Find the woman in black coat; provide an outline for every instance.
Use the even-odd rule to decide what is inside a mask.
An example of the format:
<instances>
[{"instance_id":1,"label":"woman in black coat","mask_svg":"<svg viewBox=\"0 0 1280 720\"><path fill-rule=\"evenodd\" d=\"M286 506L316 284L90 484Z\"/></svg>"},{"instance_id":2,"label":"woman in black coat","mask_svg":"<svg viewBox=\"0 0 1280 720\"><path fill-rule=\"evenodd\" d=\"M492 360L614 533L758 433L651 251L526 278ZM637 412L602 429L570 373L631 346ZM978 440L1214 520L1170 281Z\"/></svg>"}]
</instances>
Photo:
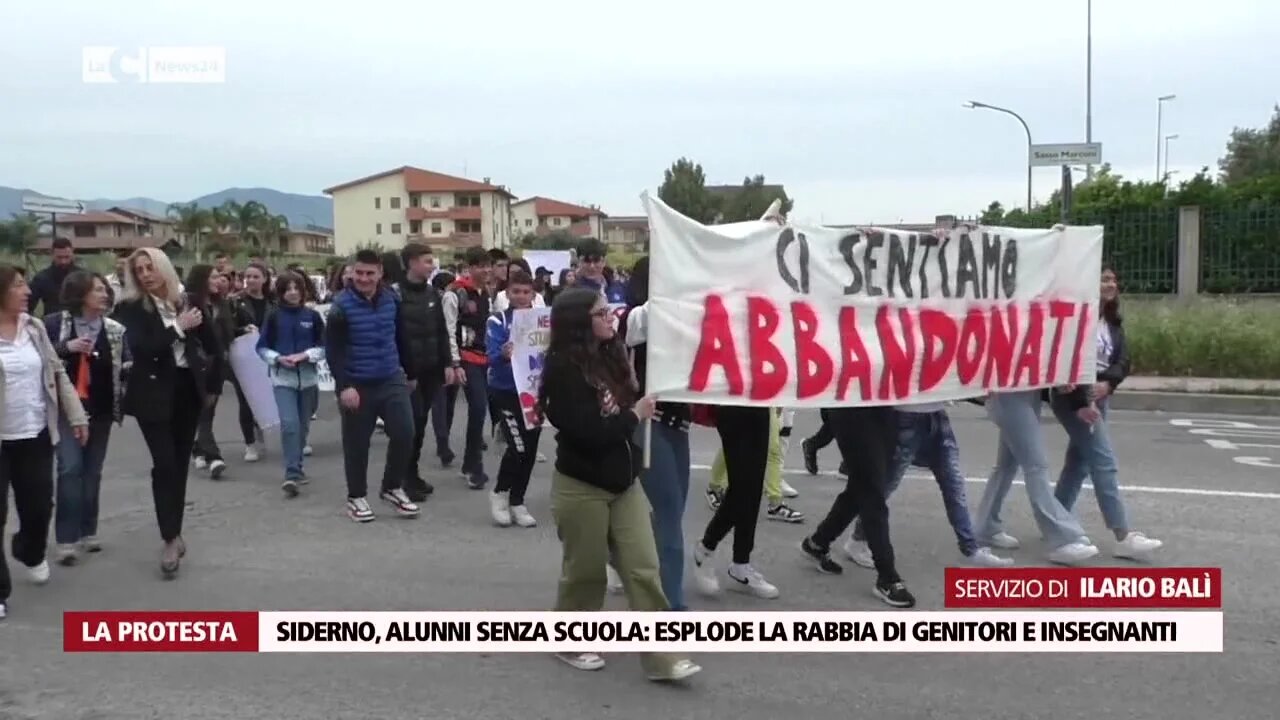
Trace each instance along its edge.
<instances>
[{"instance_id":1,"label":"woman in black coat","mask_svg":"<svg viewBox=\"0 0 1280 720\"><path fill-rule=\"evenodd\" d=\"M113 310L113 318L125 326L125 338L133 360L124 399L124 412L136 418L152 459L152 492L157 520L164 545L159 563L166 579L174 577L186 552L182 529L189 462L200 412L221 385L218 363L218 343L207 320L209 309L185 304L177 274L168 258L156 248L140 248L129 259L124 294Z\"/></svg>"}]
</instances>

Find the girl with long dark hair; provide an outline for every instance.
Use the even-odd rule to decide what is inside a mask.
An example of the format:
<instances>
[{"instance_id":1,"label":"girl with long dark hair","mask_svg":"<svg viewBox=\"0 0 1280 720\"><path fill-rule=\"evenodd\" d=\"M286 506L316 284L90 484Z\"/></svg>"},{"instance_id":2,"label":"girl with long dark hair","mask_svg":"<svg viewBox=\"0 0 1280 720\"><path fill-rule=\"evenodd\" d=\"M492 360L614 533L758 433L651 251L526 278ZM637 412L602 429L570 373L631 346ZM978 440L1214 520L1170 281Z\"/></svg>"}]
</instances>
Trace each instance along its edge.
<instances>
[{"instance_id":1,"label":"girl with long dark hair","mask_svg":"<svg viewBox=\"0 0 1280 720\"><path fill-rule=\"evenodd\" d=\"M275 308L274 294L270 286L272 274L265 264L255 262L249 264L242 274L243 289L234 296L225 299L235 324L234 332L228 346L228 354L231 342L241 335L259 332L266 318ZM265 453L265 444L263 434L254 417L251 406L244 394L240 381L231 371L227 375L235 391L238 403L238 421L245 445L244 462L257 462Z\"/></svg>"},{"instance_id":2,"label":"girl with long dark hair","mask_svg":"<svg viewBox=\"0 0 1280 720\"><path fill-rule=\"evenodd\" d=\"M659 562L650 519L650 506L635 481L641 470L642 450L633 440L641 423L654 415L655 400L641 396L603 295L592 289L568 289L556 299L551 312L551 338L546 355L539 401L548 421L558 430L555 468L552 484L552 511L563 547L562 569L555 610L565 612L602 610L606 591L606 566L612 552L632 611L662 611L670 609L659 579ZM656 681L684 680L702 669L692 661L667 654L642 654L642 663L649 678ZM599 670L605 663L596 653L561 653L557 657L579 670Z\"/></svg>"},{"instance_id":3,"label":"girl with long dark hair","mask_svg":"<svg viewBox=\"0 0 1280 720\"><path fill-rule=\"evenodd\" d=\"M1118 483L1118 466L1107 423L1109 398L1130 372L1130 362L1119 307L1119 291L1116 274L1112 267L1104 267L1101 276L1099 321L1097 325L1096 383L1075 387L1068 393L1054 393L1051 405L1055 415L1069 436L1069 442L1054 496L1068 510L1072 510L1086 477L1091 479L1096 500L1107 527L1113 532L1116 542L1113 555L1120 558L1143 560L1162 546L1162 542L1132 530ZM1078 408L1087 405L1095 409L1098 414L1091 424L1079 417Z\"/></svg>"},{"instance_id":4,"label":"girl with long dark hair","mask_svg":"<svg viewBox=\"0 0 1280 720\"><path fill-rule=\"evenodd\" d=\"M227 355L230 344L235 336L235 319L225 300L225 294L229 288L230 277L219 273L212 265L196 264L188 271L182 303L187 307L200 309L203 314L202 326L207 326L213 344L211 352L215 361L209 376L211 396L199 409L198 429L193 449L194 464L197 470L208 469L211 478L216 480L222 477L227 467L214 433L213 423L225 378L223 373L227 371Z\"/></svg>"},{"instance_id":5,"label":"girl with long dark hair","mask_svg":"<svg viewBox=\"0 0 1280 720\"><path fill-rule=\"evenodd\" d=\"M125 327L125 336L133 361L124 401L125 413L135 416L152 458L152 494L163 545L160 568L166 578L174 578L187 549L182 533L188 469L201 409L215 399L220 386L218 343L208 322L209 309L194 303L195 298L184 298L174 268L164 253L154 248L141 248L130 257L124 300L116 305L113 317ZM203 272L207 284L210 271Z\"/></svg>"}]
</instances>

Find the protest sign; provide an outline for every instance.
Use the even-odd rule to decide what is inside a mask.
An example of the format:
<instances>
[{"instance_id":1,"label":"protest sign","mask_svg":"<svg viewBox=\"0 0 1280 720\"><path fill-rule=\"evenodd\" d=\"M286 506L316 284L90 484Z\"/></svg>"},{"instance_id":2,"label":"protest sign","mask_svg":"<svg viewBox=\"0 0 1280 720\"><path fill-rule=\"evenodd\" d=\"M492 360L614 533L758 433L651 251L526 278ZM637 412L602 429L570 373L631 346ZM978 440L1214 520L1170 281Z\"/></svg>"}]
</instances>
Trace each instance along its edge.
<instances>
[{"instance_id":1,"label":"protest sign","mask_svg":"<svg viewBox=\"0 0 1280 720\"><path fill-rule=\"evenodd\" d=\"M541 425L541 419L535 409L539 393L544 356L550 340L550 308L517 309L513 312L510 330L510 340L513 344L512 359L512 373L519 399L525 426L530 429Z\"/></svg>"},{"instance_id":2,"label":"protest sign","mask_svg":"<svg viewBox=\"0 0 1280 720\"><path fill-rule=\"evenodd\" d=\"M317 363L318 383L318 387L320 391L327 392L333 392L335 389L335 383L326 359L322 359ZM318 304L313 307L325 320L326 326L328 322L328 316L330 308L330 304Z\"/></svg>"},{"instance_id":3,"label":"protest sign","mask_svg":"<svg viewBox=\"0 0 1280 720\"><path fill-rule=\"evenodd\" d=\"M707 227L679 214L657 199L644 195L652 247L647 389L664 400L714 404L802 407L897 404L961 399L1004 391L1093 382L1103 232L1101 227L1058 227L1046 230L970 226L924 233L887 228L806 227L759 222Z\"/></svg>"},{"instance_id":4,"label":"protest sign","mask_svg":"<svg viewBox=\"0 0 1280 720\"><path fill-rule=\"evenodd\" d=\"M563 270L570 269L573 261L571 252L559 250L524 250L521 257L529 263L531 272L540 267L544 267L552 273L550 283L554 286L558 286L560 281L560 275Z\"/></svg>"},{"instance_id":5,"label":"protest sign","mask_svg":"<svg viewBox=\"0 0 1280 720\"><path fill-rule=\"evenodd\" d=\"M274 393L266 364L256 352L256 346L259 336L256 331L241 336L234 340L229 351L230 365L253 414L255 421L259 427L264 429L278 426L280 422L278 409L275 402Z\"/></svg>"}]
</instances>

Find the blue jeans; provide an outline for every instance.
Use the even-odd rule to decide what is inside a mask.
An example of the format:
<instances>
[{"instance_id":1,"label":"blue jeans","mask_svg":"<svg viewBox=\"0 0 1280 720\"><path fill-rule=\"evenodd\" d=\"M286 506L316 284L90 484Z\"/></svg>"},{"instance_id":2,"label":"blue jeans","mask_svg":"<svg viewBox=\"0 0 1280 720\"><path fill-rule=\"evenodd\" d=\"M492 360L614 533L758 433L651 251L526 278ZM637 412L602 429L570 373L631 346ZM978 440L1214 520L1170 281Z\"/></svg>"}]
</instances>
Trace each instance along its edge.
<instances>
[{"instance_id":1,"label":"blue jeans","mask_svg":"<svg viewBox=\"0 0 1280 720\"><path fill-rule=\"evenodd\" d=\"M898 440L886 489L886 497L894 493L911 465L918 465L930 469L941 492L948 520L956 536L960 552L967 557L978 549L967 504L966 479L960 466L958 444L945 409L930 413L896 412ZM854 539L864 541L860 518L854 529Z\"/></svg>"},{"instance_id":2,"label":"blue jeans","mask_svg":"<svg viewBox=\"0 0 1280 720\"><path fill-rule=\"evenodd\" d=\"M683 597L684 557L683 519L690 483L690 445L688 432L655 422L652 426L650 465L641 475L641 484L651 507L651 521L658 554L661 585L668 602L673 610L686 610ZM643 446L644 423L637 430L636 440Z\"/></svg>"},{"instance_id":3,"label":"blue jeans","mask_svg":"<svg viewBox=\"0 0 1280 720\"><path fill-rule=\"evenodd\" d=\"M463 389L467 404L466 438L461 469L464 473L483 473L483 449L485 440L486 420L489 414L489 402L487 390L487 367L469 363L462 363L465 371L466 383Z\"/></svg>"},{"instance_id":4,"label":"blue jeans","mask_svg":"<svg viewBox=\"0 0 1280 720\"><path fill-rule=\"evenodd\" d=\"M280 428L286 480L298 481L304 478L303 465L303 449L307 442L310 420L317 407L319 391L317 387L299 389L281 386L274 386L273 391L280 418Z\"/></svg>"},{"instance_id":5,"label":"blue jeans","mask_svg":"<svg viewBox=\"0 0 1280 720\"><path fill-rule=\"evenodd\" d=\"M55 450L57 466L56 476L55 539L58 544L72 544L96 534L99 514L99 498L103 466L106 458L113 419L109 416L91 418L89 424L89 440L83 447L78 443L65 419L60 419L59 440Z\"/></svg>"},{"instance_id":6,"label":"blue jeans","mask_svg":"<svg viewBox=\"0 0 1280 720\"><path fill-rule=\"evenodd\" d=\"M1077 519L1055 498L1049 481L1047 452L1040 424L1041 406L1041 390L994 393L987 398L986 407L990 417L999 429L998 451L996 464L990 476L979 506L976 534L980 543L986 544L1004 528L999 512L1017 474L1021 467L1034 517L1042 535L1053 549L1082 540L1086 534Z\"/></svg>"},{"instance_id":7,"label":"blue jeans","mask_svg":"<svg viewBox=\"0 0 1280 720\"><path fill-rule=\"evenodd\" d=\"M1097 405L1102 417L1091 427L1079 418L1064 399L1058 399L1051 405L1055 415L1069 436L1069 443L1055 493L1057 500L1068 510L1073 509L1086 476L1091 478L1095 496L1107 527L1114 531L1127 531L1129 527L1125 505L1119 491L1117 461L1109 435L1108 421L1108 405L1105 399Z\"/></svg>"}]
</instances>

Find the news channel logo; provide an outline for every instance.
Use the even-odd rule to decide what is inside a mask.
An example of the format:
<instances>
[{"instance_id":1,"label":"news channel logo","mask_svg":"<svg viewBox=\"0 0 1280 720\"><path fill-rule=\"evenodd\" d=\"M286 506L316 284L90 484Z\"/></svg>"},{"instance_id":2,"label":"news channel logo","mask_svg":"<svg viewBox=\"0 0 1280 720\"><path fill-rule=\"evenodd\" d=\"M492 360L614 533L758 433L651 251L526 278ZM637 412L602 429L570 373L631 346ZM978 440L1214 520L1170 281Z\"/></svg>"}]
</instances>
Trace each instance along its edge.
<instances>
[{"instance_id":1,"label":"news channel logo","mask_svg":"<svg viewBox=\"0 0 1280 720\"><path fill-rule=\"evenodd\" d=\"M226 82L226 48L216 46L158 46L127 48L104 46L89 46L82 49L82 79L84 83L131 84L218 84Z\"/></svg>"}]
</instances>

